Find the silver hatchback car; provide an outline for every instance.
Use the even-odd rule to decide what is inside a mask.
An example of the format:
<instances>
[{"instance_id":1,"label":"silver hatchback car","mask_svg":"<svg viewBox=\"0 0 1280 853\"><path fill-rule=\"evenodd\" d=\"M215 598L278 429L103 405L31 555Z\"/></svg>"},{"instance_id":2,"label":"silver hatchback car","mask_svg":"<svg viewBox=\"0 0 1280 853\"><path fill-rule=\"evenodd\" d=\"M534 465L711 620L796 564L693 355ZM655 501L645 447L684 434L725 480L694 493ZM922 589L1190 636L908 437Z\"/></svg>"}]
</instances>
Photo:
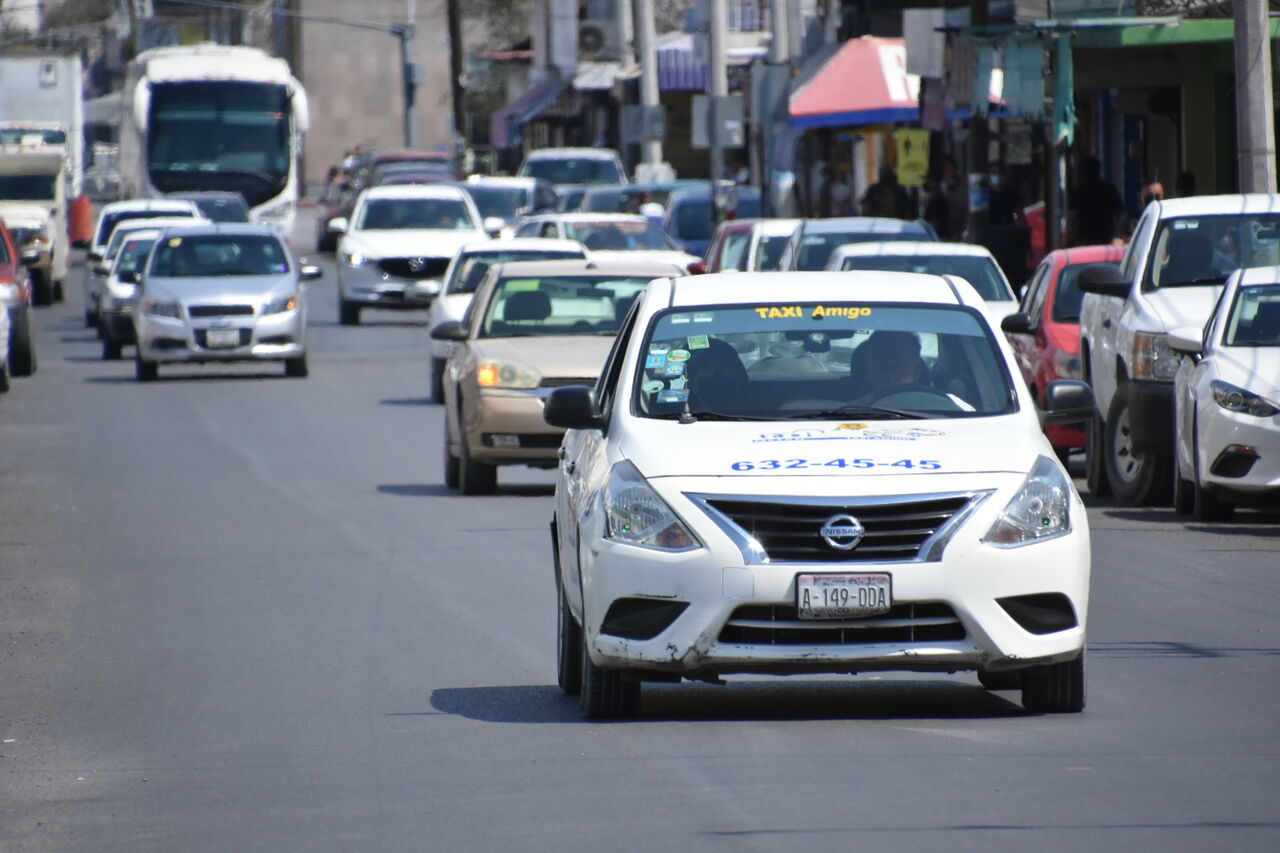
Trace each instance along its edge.
<instances>
[{"instance_id":1,"label":"silver hatchback car","mask_svg":"<svg viewBox=\"0 0 1280 853\"><path fill-rule=\"evenodd\" d=\"M275 231L264 225L227 224L167 227L158 236L139 281L133 318L137 347L137 380L155 380L160 363L283 360L286 376L307 376L305 281L319 277L319 267L301 266Z\"/></svg>"}]
</instances>

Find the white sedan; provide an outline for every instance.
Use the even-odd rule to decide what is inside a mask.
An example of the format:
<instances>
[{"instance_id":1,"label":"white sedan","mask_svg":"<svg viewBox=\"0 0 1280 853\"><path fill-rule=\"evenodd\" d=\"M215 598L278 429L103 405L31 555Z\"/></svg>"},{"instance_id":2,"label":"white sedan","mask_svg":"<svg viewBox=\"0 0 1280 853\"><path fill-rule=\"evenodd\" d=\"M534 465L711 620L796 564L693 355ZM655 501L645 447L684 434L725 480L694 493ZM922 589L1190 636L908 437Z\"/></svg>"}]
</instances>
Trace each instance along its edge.
<instances>
[{"instance_id":1,"label":"white sedan","mask_svg":"<svg viewBox=\"0 0 1280 853\"><path fill-rule=\"evenodd\" d=\"M1172 330L1169 345L1189 357L1182 359L1175 377L1175 507L1203 521L1229 521L1237 503L1269 504L1274 507L1280 500L1280 266L1239 270L1230 277L1205 329L1190 327Z\"/></svg>"},{"instance_id":2,"label":"white sedan","mask_svg":"<svg viewBox=\"0 0 1280 853\"><path fill-rule=\"evenodd\" d=\"M588 718L637 714L642 681L719 680L727 674L849 673L900 670L931 672L975 671L989 689L1021 688L1024 707L1037 712L1078 712L1085 703L1084 651L1090 572L1089 534L1084 506L1041 429L1041 420L1076 421L1092 413L1092 392L1081 382L1052 383L1042 414L1020 376L1004 336L993 328L978 292L960 278L899 273L739 273L651 281L623 326L595 387L558 388L547 400L545 419L568 429L561 450L553 523L559 615L559 684L566 694L577 694Z\"/></svg>"}]
</instances>

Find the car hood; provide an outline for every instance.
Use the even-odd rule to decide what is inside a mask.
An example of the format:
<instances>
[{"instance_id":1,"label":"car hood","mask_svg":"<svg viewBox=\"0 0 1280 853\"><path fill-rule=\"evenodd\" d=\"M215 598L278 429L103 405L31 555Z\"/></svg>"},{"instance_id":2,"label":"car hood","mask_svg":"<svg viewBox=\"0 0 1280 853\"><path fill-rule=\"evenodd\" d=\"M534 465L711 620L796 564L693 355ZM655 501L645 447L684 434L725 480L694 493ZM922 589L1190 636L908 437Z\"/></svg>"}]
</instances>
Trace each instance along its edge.
<instances>
[{"instance_id":1,"label":"car hood","mask_svg":"<svg viewBox=\"0 0 1280 853\"><path fill-rule=\"evenodd\" d=\"M577 379L589 379L594 383L615 340L614 336L598 335L565 336L557 335L511 338L488 338L472 340L469 345L476 360L500 360L518 363L532 367L544 378Z\"/></svg>"},{"instance_id":2,"label":"car hood","mask_svg":"<svg viewBox=\"0 0 1280 853\"><path fill-rule=\"evenodd\" d=\"M671 250L637 250L604 251L591 250L590 256L601 260L631 262L640 262L649 261L672 264L679 267L681 271L686 271L690 263L699 260L698 257L681 251Z\"/></svg>"},{"instance_id":3,"label":"car hood","mask_svg":"<svg viewBox=\"0 0 1280 853\"><path fill-rule=\"evenodd\" d=\"M1025 419L1016 415L994 418L906 421L702 422L690 426L663 420L635 420L630 426L644 430L643 441L633 434L624 436L619 449L647 478L717 476L777 476L834 477L909 476L966 473L1026 473L1039 455L1050 454L1038 429L1028 433ZM844 466L826 464L844 459ZM866 460L855 467L852 460Z\"/></svg>"},{"instance_id":4,"label":"car hood","mask_svg":"<svg viewBox=\"0 0 1280 853\"><path fill-rule=\"evenodd\" d=\"M1198 285L1163 288L1148 292L1144 295L1151 309L1160 321L1165 331L1190 326L1203 327L1211 315L1222 290L1223 285Z\"/></svg>"},{"instance_id":5,"label":"car hood","mask_svg":"<svg viewBox=\"0 0 1280 853\"><path fill-rule=\"evenodd\" d=\"M361 231L348 233L342 240L342 250L349 252L356 252L376 258L427 257L453 257L461 246L488 239L488 235L482 231L464 230L413 229L409 230Z\"/></svg>"},{"instance_id":6,"label":"car hood","mask_svg":"<svg viewBox=\"0 0 1280 853\"><path fill-rule=\"evenodd\" d=\"M221 277L191 278L149 277L145 283L145 294L186 304L255 304L277 295L286 294L300 289L299 283L293 274L241 277Z\"/></svg>"},{"instance_id":7,"label":"car hood","mask_svg":"<svg viewBox=\"0 0 1280 853\"><path fill-rule=\"evenodd\" d=\"M1219 349L1214 355L1218 376L1225 381L1265 398L1270 402L1280 404L1280 346L1264 347L1233 347Z\"/></svg>"}]
</instances>

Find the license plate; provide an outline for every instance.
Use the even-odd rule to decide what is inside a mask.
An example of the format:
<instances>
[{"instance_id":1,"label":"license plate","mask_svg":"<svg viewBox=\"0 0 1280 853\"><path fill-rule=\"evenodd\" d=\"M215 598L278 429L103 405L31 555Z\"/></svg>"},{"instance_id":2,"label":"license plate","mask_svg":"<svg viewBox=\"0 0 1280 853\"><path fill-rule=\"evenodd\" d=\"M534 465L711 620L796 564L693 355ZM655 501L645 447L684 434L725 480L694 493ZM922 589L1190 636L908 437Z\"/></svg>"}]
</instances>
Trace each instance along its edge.
<instances>
[{"instance_id":1,"label":"license plate","mask_svg":"<svg viewBox=\"0 0 1280 853\"><path fill-rule=\"evenodd\" d=\"M887 613L892 605L891 576L885 573L819 573L797 575L797 605L799 618L806 620L857 618Z\"/></svg>"},{"instance_id":2,"label":"license plate","mask_svg":"<svg viewBox=\"0 0 1280 853\"><path fill-rule=\"evenodd\" d=\"M206 333L206 346L209 348L226 348L239 346L240 342L240 330L236 329L209 329Z\"/></svg>"}]
</instances>

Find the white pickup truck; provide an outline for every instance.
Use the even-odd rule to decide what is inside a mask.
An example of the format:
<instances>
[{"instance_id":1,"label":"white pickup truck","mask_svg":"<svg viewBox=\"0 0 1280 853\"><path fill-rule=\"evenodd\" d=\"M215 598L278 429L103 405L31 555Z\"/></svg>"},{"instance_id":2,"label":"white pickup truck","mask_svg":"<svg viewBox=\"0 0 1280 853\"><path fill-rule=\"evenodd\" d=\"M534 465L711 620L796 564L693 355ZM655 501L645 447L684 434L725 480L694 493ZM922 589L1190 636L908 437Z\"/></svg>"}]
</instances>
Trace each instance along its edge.
<instances>
[{"instance_id":1,"label":"white pickup truck","mask_svg":"<svg viewBox=\"0 0 1280 853\"><path fill-rule=\"evenodd\" d=\"M1113 493L1121 503L1134 506L1167 501L1171 495L1173 439L1173 380L1181 357L1168 344L1167 333L1178 327L1202 327L1211 315L1228 274L1239 268L1280 264L1280 195L1240 194L1183 198L1150 203L1140 219L1120 267L1102 264L1082 271L1078 284L1085 294L1080 317L1081 355L1084 378L1093 386L1099 414L1091 424L1087 435L1088 485L1095 494Z\"/></svg>"},{"instance_id":2,"label":"white pickup truck","mask_svg":"<svg viewBox=\"0 0 1280 853\"><path fill-rule=\"evenodd\" d=\"M33 302L43 306L61 300L68 267L70 245L67 228L68 202L66 191L68 160L67 149L60 147L0 146L0 217L9 228L21 252L37 254L40 259L30 266L33 282Z\"/></svg>"}]
</instances>

